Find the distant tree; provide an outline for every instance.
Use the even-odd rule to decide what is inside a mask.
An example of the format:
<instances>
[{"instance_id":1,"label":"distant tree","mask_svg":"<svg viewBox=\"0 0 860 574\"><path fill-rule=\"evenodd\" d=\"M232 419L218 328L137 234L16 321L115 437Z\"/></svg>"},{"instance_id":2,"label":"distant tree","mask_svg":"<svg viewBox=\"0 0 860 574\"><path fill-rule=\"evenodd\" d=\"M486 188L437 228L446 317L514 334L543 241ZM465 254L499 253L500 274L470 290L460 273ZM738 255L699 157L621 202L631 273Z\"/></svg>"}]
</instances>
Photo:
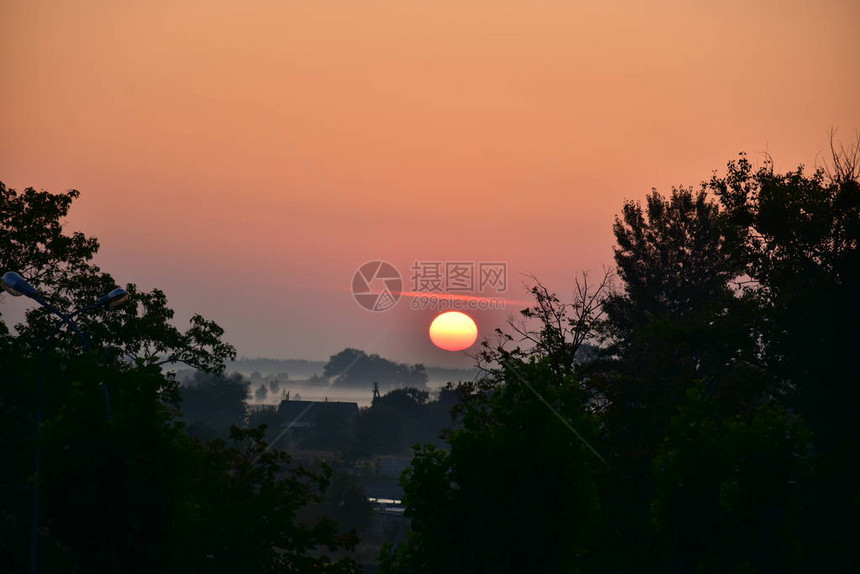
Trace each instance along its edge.
<instances>
[{"instance_id":1,"label":"distant tree","mask_svg":"<svg viewBox=\"0 0 860 574\"><path fill-rule=\"evenodd\" d=\"M280 373L277 377L273 377L268 381L269 391L273 394L279 393L280 388L282 379L285 383L289 381L289 377L284 373Z\"/></svg>"},{"instance_id":2,"label":"distant tree","mask_svg":"<svg viewBox=\"0 0 860 574\"><path fill-rule=\"evenodd\" d=\"M180 408L190 431L199 438L206 439L218 437L227 438L230 427L243 425L246 417L246 402L250 395L249 389L250 383L244 380L240 374L234 373L228 376L197 371L190 383L180 387L181 403Z\"/></svg>"},{"instance_id":3,"label":"distant tree","mask_svg":"<svg viewBox=\"0 0 860 574\"><path fill-rule=\"evenodd\" d=\"M257 401L261 401L265 400L268 394L267 388L265 384L261 383L257 388L255 392L255 397Z\"/></svg>"},{"instance_id":4,"label":"distant tree","mask_svg":"<svg viewBox=\"0 0 860 574\"><path fill-rule=\"evenodd\" d=\"M378 382L382 387L399 387L403 386L424 387L428 380L425 368L420 364L410 366L385 359L376 354L368 354L361 350L348 348L335 355L331 356L324 368L323 376L333 381L337 385L366 388L374 382Z\"/></svg>"},{"instance_id":5,"label":"distant tree","mask_svg":"<svg viewBox=\"0 0 860 574\"><path fill-rule=\"evenodd\" d=\"M340 352L331 356L324 368L324 376L330 378L334 378L341 375L345 372L360 360L365 360L368 356L365 352L357 349L347 348Z\"/></svg>"},{"instance_id":6,"label":"distant tree","mask_svg":"<svg viewBox=\"0 0 860 574\"><path fill-rule=\"evenodd\" d=\"M390 391L378 399L382 404L388 404L407 413L414 412L423 405L426 405L429 399L429 392L425 390L412 387L403 387L405 388L395 389Z\"/></svg>"},{"instance_id":7,"label":"distant tree","mask_svg":"<svg viewBox=\"0 0 860 574\"><path fill-rule=\"evenodd\" d=\"M314 374L306 381L310 385L314 385L318 386L327 385L328 383L326 378L318 374Z\"/></svg>"}]
</instances>

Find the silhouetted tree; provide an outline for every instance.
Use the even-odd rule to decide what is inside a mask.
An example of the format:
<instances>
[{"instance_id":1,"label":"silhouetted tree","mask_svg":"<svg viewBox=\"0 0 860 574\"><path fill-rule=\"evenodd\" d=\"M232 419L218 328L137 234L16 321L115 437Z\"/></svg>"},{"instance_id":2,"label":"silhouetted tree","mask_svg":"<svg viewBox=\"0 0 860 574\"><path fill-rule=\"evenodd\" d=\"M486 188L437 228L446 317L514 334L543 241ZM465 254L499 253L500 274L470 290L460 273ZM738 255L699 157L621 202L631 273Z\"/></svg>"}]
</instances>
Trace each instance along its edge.
<instances>
[{"instance_id":1,"label":"silhouetted tree","mask_svg":"<svg viewBox=\"0 0 860 574\"><path fill-rule=\"evenodd\" d=\"M596 489L596 477L606 465L591 443L597 443L598 421L591 407L588 388L578 377L575 360L578 348L594 334L599 318L599 304L607 285L607 276L597 288L579 282L578 299L567 306L539 283L532 289L537 303L522 313L527 322L521 325L512 322L513 334L499 331L500 341L495 348L486 343L480 357L485 378L450 389L462 402L456 406L459 425L445 435L449 445L444 451L431 445L417 446L412 464L401 479L412 530L406 544L382 551L381 572L577 572L589 563L599 504Z\"/></svg>"},{"instance_id":2,"label":"silhouetted tree","mask_svg":"<svg viewBox=\"0 0 860 574\"><path fill-rule=\"evenodd\" d=\"M275 442L283 430L281 427L282 421L276 405L261 405L253 409L248 416L248 428L256 428L265 427L264 440L273 448L279 448L284 449L286 441L282 442Z\"/></svg>"},{"instance_id":3,"label":"silhouetted tree","mask_svg":"<svg viewBox=\"0 0 860 574\"><path fill-rule=\"evenodd\" d=\"M246 414L246 402L250 395L249 384L240 374L234 373L228 376L217 374L211 374L197 371L189 383L180 387L181 402L180 408L189 430L193 435L205 440L217 437L225 438L229 436L229 427L244 425Z\"/></svg>"},{"instance_id":4,"label":"silhouetted tree","mask_svg":"<svg viewBox=\"0 0 860 574\"><path fill-rule=\"evenodd\" d=\"M628 201L614 227L619 291L605 281L589 298L579 282L573 304L566 304L538 283L532 289L536 304L498 335L498 346L486 345L479 358L487 377L461 387L460 428L450 433L446 450L421 447L402 480L413 532L405 545L382 552L383 572L517 571L760 572L853 571L852 541L860 539L860 488L843 464L860 454L852 415L859 398L851 361L860 309L860 198L857 169L860 141L851 148L834 154L830 171L775 173L770 165L755 171L745 157L730 164L726 177L715 177L700 190L676 189L668 199L653 191L644 206ZM568 422L584 436L566 451L546 421ZM543 473L541 461L549 459L562 452L557 471L569 488L561 488ZM549 495L555 507L519 504L531 491ZM598 459L588 446L595 445L609 465L597 464ZM541 479L538 484L520 472L520 464ZM537 405L554 414L538 421Z\"/></svg>"},{"instance_id":5,"label":"silhouetted tree","mask_svg":"<svg viewBox=\"0 0 860 574\"><path fill-rule=\"evenodd\" d=\"M802 167L783 174L776 172L770 163L756 170L745 156L729 164L726 177L713 177L709 186L718 196L736 233L735 248L745 262L747 289L759 303L763 314L758 326L768 372L781 383L776 390L794 412L802 414L814 434L814 458L816 486L809 489L806 536L811 543L806 568L848 573L854 568L853 541L860 539L860 490L853 475L844 471L844 462L860 456L860 440L856 431L855 410L860 398L854 359L857 326L860 321L860 183L860 138L847 148L837 147L832 138L830 167L807 174Z\"/></svg>"},{"instance_id":6,"label":"silhouetted tree","mask_svg":"<svg viewBox=\"0 0 860 574\"><path fill-rule=\"evenodd\" d=\"M257 401L261 401L265 400L268 393L267 388L265 384L261 383L257 388L254 395Z\"/></svg>"},{"instance_id":7,"label":"silhouetted tree","mask_svg":"<svg viewBox=\"0 0 860 574\"><path fill-rule=\"evenodd\" d=\"M318 519L322 516L327 516L335 520L342 530L360 533L369 527L371 520L372 506L362 486L354 476L344 470L340 469L333 472L330 484L326 489L321 501L316 504L309 505L302 510L302 514Z\"/></svg>"},{"instance_id":8,"label":"silhouetted tree","mask_svg":"<svg viewBox=\"0 0 860 574\"><path fill-rule=\"evenodd\" d=\"M704 390L691 387L654 459L655 495L651 509L659 545L665 552L667 569L679 572L803 572L804 568L803 496L810 485L811 435L800 417L773 405L762 405L753 412L726 417L715 416L712 402Z\"/></svg>"},{"instance_id":9,"label":"silhouetted tree","mask_svg":"<svg viewBox=\"0 0 860 574\"><path fill-rule=\"evenodd\" d=\"M607 541L626 545L627 552L608 555L606 571L635 569L657 554L649 509L653 496L653 460L690 388L704 388L723 417L744 402L754 403L763 396L761 372L757 367L757 345L749 326L754 317L748 301L737 296L730 283L742 272L736 256L732 254L717 204L700 191L680 187L667 198L653 190L644 205L628 200L613 227L617 245L614 250L621 290L611 293L601 305L606 317L602 324L603 348L592 363L591 377L604 423L603 440L613 472L601 483Z\"/></svg>"},{"instance_id":10,"label":"silhouetted tree","mask_svg":"<svg viewBox=\"0 0 860 574\"><path fill-rule=\"evenodd\" d=\"M354 534L341 534L335 521L326 516L317 516L310 524L299 520L299 511L307 505L320 503L331 482L331 470L324 466L321 472L309 470L293 463L288 454L276 449L268 449L261 429L243 430L233 426L231 430L231 445L218 440L198 450L192 465L198 470L192 487L179 510L181 519L177 526L179 537L174 549L179 554L175 559L177 573L187 571L220 573L235 572L321 572L333 574L357 574L361 569L353 559L345 558L334 561L326 555L325 550L352 549L358 541Z\"/></svg>"},{"instance_id":11,"label":"silhouetted tree","mask_svg":"<svg viewBox=\"0 0 860 574\"><path fill-rule=\"evenodd\" d=\"M130 302L119 309L77 316L79 325L102 351L86 354L72 335L61 329L44 361L37 359L41 344L58 323L40 307L29 311L15 338L0 320L0 368L4 384L0 388L0 457L0 546L5 570L21 571L28 563L32 481L38 481L40 506L38 535L41 572L236 572L234 558L242 556L241 570L254 572L291 571L356 572L357 565L347 559L332 564L324 553L354 544L351 539L341 538L331 520L303 526L295 520L295 509L317 499L329 478L299 469L260 442L262 430L234 432L233 438L242 449L217 442L207 445L190 439L177 419L179 394L173 373L161 371L166 364L184 363L218 378L226 361L236 356L233 348L223 340L220 326L195 314L185 332L172 325L173 314L162 291L141 292L129 284ZM89 263L99 244L81 234L65 235L61 222L77 192L57 195L29 190L20 195L0 184L0 271L19 270L51 303L71 311L90 303L115 286L113 279ZM44 422L36 428L40 363L44 369ZM42 468L37 477L33 474L36 436L41 450ZM102 388L109 388L113 416L108 416Z\"/></svg>"},{"instance_id":12,"label":"silhouetted tree","mask_svg":"<svg viewBox=\"0 0 860 574\"><path fill-rule=\"evenodd\" d=\"M451 397L456 394L453 390L445 393L446 402L430 401L429 391L410 387L393 390L379 397L368 407L361 409L354 423L355 442L356 454L363 456L378 454L405 454L416 444L429 443L442 445L440 436L444 430L452 426L450 411L456 400Z\"/></svg>"},{"instance_id":13,"label":"silhouetted tree","mask_svg":"<svg viewBox=\"0 0 860 574\"><path fill-rule=\"evenodd\" d=\"M301 447L316 450L351 452L353 447L354 439L353 421L341 413L328 411L314 413L307 417L312 421L312 426L307 434L301 441Z\"/></svg>"},{"instance_id":14,"label":"silhouetted tree","mask_svg":"<svg viewBox=\"0 0 860 574\"><path fill-rule=\"evenodd\" d=\"M585 411L582 389L570 375L562 380L547 362L532 361L506 365L497 373L492 390L485 389L468 397L463 406L462 428L450 433L448 450L441 450L428 444L416 450L414 461L401 480L412 529L406 544L383 553L381 572L441 573L446 572L574 572L585 563L589 551L592 526L598 506L595 488L595 466L602 465L567 425L592 441L596 431L596 420Z\"/></svg>"},{"instance_id":15,"label":"silhouetted tree","mask_svg":"<svg viewBox=\"0 0 860 574\"><path fill-rule=\"evenodd\" d=\"M331 356L324 368L324 377L334 381L335 385L366 388L373 382L377 382L384 387L424 387L428 379L424 366L420 364L410 366L385 359L376 354L368 354L361 350L348 348L335 355Z\"/></svg>"}]
</instances>

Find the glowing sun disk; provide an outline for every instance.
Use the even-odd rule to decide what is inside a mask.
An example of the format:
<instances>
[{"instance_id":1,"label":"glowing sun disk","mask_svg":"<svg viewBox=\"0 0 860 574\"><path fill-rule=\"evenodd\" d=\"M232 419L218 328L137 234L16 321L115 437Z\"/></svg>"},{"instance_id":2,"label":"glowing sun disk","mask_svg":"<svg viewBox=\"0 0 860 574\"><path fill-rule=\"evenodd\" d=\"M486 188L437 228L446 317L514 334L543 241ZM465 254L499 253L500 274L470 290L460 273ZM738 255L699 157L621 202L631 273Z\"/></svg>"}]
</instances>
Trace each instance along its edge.
<instances>
[{"instance_id":1,"label":"glowing sun disk","mask_svg":"<svg viewBox=\"0 0 860 574\"><path fill-rule=\"evenodd\" d=\"M457 311L443 312L435 318L431 324L429 330L430 340L439 348L450 351L459 351L469 348L475 343L478 333L475 321L464 313Z\"/></svg>"}]
</instances>

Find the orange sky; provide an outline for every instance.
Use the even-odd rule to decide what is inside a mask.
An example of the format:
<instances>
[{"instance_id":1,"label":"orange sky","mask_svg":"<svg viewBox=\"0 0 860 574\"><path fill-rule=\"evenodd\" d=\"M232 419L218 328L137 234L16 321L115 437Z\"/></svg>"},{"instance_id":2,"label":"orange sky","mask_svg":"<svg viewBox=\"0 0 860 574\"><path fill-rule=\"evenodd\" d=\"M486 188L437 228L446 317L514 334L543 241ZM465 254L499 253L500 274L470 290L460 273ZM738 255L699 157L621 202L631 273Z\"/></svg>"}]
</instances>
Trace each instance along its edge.
<instances>
[{"instance_id":1,"label":"orange sky","mask_svg":"<svg viewBox=\"0 0 860 574\"><path fill-rule=\"evenodd\" d=\"M243 356L324 358L348 346L430 364L469 364L433 348L425 333L433 314L413 311L403 301L391 311L373 314L358 307L348 291L354 270L367 260L388 259L407 277L413 260L507 261L511 299L522 299L522 273L531 273L565 293L575 273L611 264L611 222L625 198L641 198L651 189L698 183L744 150L757 162L768 149L780 170L815 162L833 127L848 141L860 126L858 2L727 2L706 6L688 2L374 2L8 2L1 3L0 70L4 88L0 108L0 179L9 186L82 191L68 225L98 237L103 246L97 262L120 281L164 289L181 318L198 311L222 324ZM487 333L505 313L477 312L478 329ZM292 146L337 192L333 193L288 147ZM2 313L14 313L23 303L6 299ZM516 201L510 205L557 157L558 161Z\"/></svg>"}]
</instances>

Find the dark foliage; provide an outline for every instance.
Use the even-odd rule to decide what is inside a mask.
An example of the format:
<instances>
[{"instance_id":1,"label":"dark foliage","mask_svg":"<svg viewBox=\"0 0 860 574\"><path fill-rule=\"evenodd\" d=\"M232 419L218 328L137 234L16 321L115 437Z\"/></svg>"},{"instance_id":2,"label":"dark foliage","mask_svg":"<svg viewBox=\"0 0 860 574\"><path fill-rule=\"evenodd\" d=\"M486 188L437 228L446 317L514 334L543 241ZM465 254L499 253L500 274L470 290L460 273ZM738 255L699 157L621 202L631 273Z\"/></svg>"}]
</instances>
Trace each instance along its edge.
<instances>
[{"instance_id":1,"label":"dark foliage","mask_svg":"<svg viewBox=\"0 0 860 574\"><path fill-rule=\"evenodd\" d=\"M249 386L251 385L236 373L228 376L197 371L190 382L179 387L181 401L180 406L184 420L190 433L197 438L205 440L213 438L228 438L231 426L243 426L246 418L246 402L250 395Z\"/></svg>"},{"instance_id":2,"label":"dark foliage","mask_svg":"<svg viewBox=\"0 0 860 574\"><path fill-rule=\"evenodd\" d=\"M15 338L0 320L0 458L0 550L4 571L17 572L34 566L30 548L38 560L38 572L111 572L358 572L359 566L347 557L334 561L328 555L354 546L354 537L341 535L333 520L322 517L309 524L297 520L300 508L320 501L330 481L330 471L307 471L262 442L264 429L233 430L226 441L203 442L190 438L178 416L180 393L172 373L162 371L162 365L180 363L202 370L197 382L217 404L194 405L194 397L186 397L199 416L244 423L245 385L219 375L235 353L217 324L195 314L184 333L172 325L173 314L162 291L141 292L129 284L130 301L123 307L76 315L76 322L98 350L90 353L41 306L29 311ZM40 291L45 300L67 312L83 309L115 286L113 279L89 263L99 244L79 233L66 236L60 224L77 192L56 195L29 189L20 194L0 184L0 271L17 270Z\"/></svg>"},{"instance_id":3,"label":"dark foliage","mask_svg":"<svg viewBox=\"0 0 860 574\"><path fill-rule=\"evenodd\" d=\"M744 155L696 191L680 187L667 198L654 191L643 204L626 202L614 226L619 291L608 277L595 289L577 281L572 302L566 303L538 283L531 289L536 303L479 355L487 377L466 386L465 403L456 409L463 427L449 435L445 448L418 447L412 466L402 477L413 532L406 543L382 552L382 572L677 572L682 573L856 571L854 549L860 537L860 486L846 466L860 455L853 413L860 400L852 358L860 312L860 191L858 180L859 144L833 153L832 168L807 175L802 168L780 175L769 164L755 170Z\"/></svg>"}]
</instances>

